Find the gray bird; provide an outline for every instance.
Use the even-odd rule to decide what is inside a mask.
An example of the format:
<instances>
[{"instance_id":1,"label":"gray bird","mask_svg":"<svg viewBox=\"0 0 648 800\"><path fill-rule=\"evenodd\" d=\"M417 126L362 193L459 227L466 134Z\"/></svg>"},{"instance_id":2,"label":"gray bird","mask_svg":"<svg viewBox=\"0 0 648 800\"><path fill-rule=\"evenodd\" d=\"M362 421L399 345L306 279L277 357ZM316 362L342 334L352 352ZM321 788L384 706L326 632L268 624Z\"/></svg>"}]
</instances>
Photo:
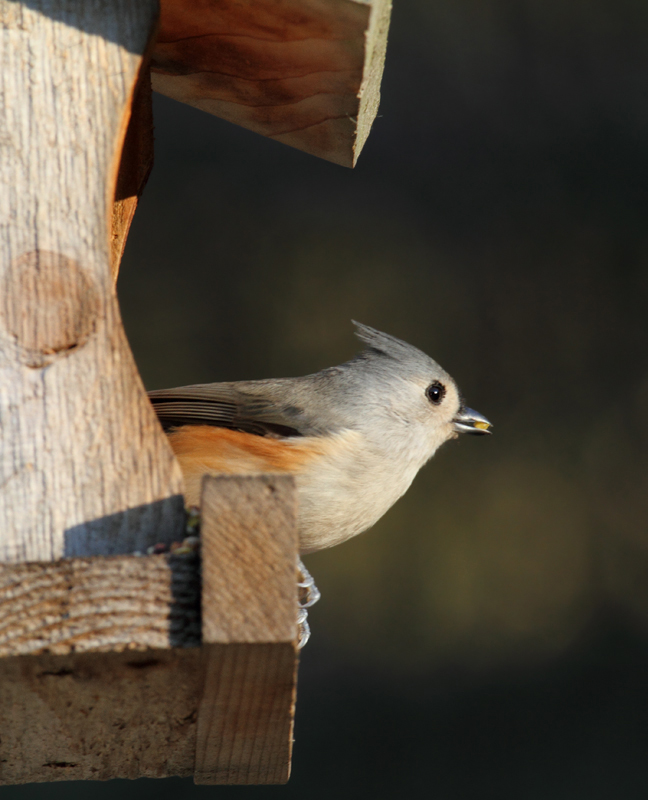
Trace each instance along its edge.
<instances>
[{"instance_id":1,"label":"gray bird","mask_svg":"<svg viewBox=\"0 0 648 800\"><path fill-rule=\"evenodd\" d=\"M148 393L183 471L188 505L199 505L201 480L204 474L291 473L295 478L298 494L298 525L301 554L336 545L368 529L403 495L420 469L443 443L462 433L488 434L492 426L485 417L465 405L455 382L437 363L414 346L364 325L354 323L366 348L348 362L304 377L204 384L154 391Z\"/></svg>"}]
</instances>

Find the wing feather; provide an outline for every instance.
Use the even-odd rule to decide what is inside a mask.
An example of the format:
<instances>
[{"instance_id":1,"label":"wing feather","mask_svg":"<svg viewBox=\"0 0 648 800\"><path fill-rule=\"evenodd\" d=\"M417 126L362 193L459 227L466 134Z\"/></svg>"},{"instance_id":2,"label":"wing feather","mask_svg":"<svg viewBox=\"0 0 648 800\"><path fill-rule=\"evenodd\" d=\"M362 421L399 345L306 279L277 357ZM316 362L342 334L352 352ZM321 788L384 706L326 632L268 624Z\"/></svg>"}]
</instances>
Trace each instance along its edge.
<instances>
[{"instance_id":1,"label":"wing feather","mask_svg":"<svg viewBox=\"0 0 648 800\"><path fill-rule=\"evenodd\" d=\"M268 393L274 398L282 395L280 381L274 381L264 386L264 382L202 384L148 392L149 397L160 421L165 429L189 425L210 425L238 430L262 436L279 437L300 436L309 433L311 427L305 419L301 408L289 403L270 399Z\"/></svg>"}]
</instances>

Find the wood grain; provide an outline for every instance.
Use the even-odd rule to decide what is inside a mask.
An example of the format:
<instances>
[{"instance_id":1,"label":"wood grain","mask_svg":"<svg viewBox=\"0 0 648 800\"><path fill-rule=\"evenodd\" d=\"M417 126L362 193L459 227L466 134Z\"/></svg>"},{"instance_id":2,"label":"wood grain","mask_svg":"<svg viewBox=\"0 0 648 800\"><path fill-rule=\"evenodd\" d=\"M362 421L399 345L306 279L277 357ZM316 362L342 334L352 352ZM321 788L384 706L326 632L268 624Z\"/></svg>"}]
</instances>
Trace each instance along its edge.
<instances>
[{"instance_id":1,"label":"wood grain","mask_svg":"<svg viewBox=\"0 0 648 800\"><path fill-rule=\"evenodd\" d=\"M157 556L71 559L56 563L0 564L0 783L190 775L194 766L197 711L202 683L203 658L200 649L200 586L198 557L161 555Z\"/></svg>"},{"instance_id":2,"label":"wood grain","mask_svg":"<svg viewBox=\"0 0 648 800\"><path fill-rule=\"evenodd\" d=\"M160 30L153 54L152 79L154 90L304 151L345 166L354 166L376 115L391 6L390 0L179 0L162 0Z\"/></svg>"},{"instance_id":3,"label":"wood grain","mask_svg":"<svg viewBox=\"0 0 648 800\"><path fill-rule=\"evenodd\" d=\"M291 476L232 477L204 477L201 526L203 568L202 601L203 648L207 659L205 683L199 709L196 748L195 782L206 784L241 783L285 783L290 773L297 668L296 631L297 590L296 575L298 545L296 523L296 493Z\"/></svg>"},{"instance_id":4,"label":"wood grain","mask_svg":"<svg viewBox=\"0 0 648 800\"><path fill-rule=\"evenodd\" d=\"M202 661L200 648L77 654L27 656L0 659L0 784L9 784L64 780L106 780L116 778L187 776L193 773L196 738L196 720L202 682Z\"/></svg>"},{"instance_id":5,"label":"wood grain","mask_svg":"<svg viewBox=\"0 0 648 800\"><path fill-rule=\"evenodd\" d=\"M158 555L145 557L125 556L71 559L50 563L0 564L0 657L49 653L60 655L87 652L115 652L127 649L138 649L200 646L201 640L200 613L200 580L198 558L189 556Z\"/></svg>"},{"instance_id":6,"label":"wood grain","mask_svg":"<svg viewBox=\"0 0 648 800\"><path fill-rule=\"evenodd\" d=\"M289 770L296 669L296 557L295 495L290 478L241 478L208 485L205 557L207 625L199 630L197 563L165 557L115 556L181 537L184 522L181 473L147 400L123 332L111 273L129 221L127 203L114 228L114 199L135 197L116 179L129 117L132 93L156 20L155 0L92 0L78 5L64 0L34 0L28 4L0 0L0 423L3 437L0 485L0 783L190 774L196 767L199 781L243 783L286 780Z\"/></svg>"},{"instance_id":7,"label":"wood grain","mask_svg":"<svg viewBox=\"0 0 648 800\"><path fill-rule=\"evenodd\" d=\"M297 538L295 520L295 493L291 477L206 478L202 526L202 564L210 589L203 597L201 618L199 558L195 555L120 556L68 559L56 562L0 564L0 784L40 781L180 776L194 774L197 783L282 783L289 778L297 667L295 639ZM225 644L203 642L227 638Z\"/></svg>"},{"instance_id":8,"label":"wood grain","mask_svg":"<svg viewBox=\"0 0 648 800\"><path fill-rule=\"evenodd\" d=\"M204 647L208 661L198 719L194 781L198 784L284 784L289 778L290 772L296 687L297 665L295 646L291 643L210 645Z\"/></svg>"},{"instance_id":9,"label":"wood grain","mask_svg":"<svg viewBox=\"0 0 648 800\"><path fill-rule=\"evenodd\" d=\"M0 562L51 561L66 555L112 554L144 549L147 544L175 539L182 526L181 474L147 400L122 328L111 272L109 237L116 178L133 89L157 17L156 1L98 0L75 4L59 0L34 0L28 4L0 0L0 357L0 425L3 447L0 462Z\"/></svg>"},{"instance_id":10,"label":"wood grain","mask_svg":"<svg viewBox=\"0 0 648 800\"><path fill-rule=\"evenodd\" d=\"M296 571L297 567L296 496L293 477L284 475L224 476L203 478L201 513L203 642L208 643L259 643L295 641L297 637L296 619L297 599Z\"/></svg>"}]
</instances>

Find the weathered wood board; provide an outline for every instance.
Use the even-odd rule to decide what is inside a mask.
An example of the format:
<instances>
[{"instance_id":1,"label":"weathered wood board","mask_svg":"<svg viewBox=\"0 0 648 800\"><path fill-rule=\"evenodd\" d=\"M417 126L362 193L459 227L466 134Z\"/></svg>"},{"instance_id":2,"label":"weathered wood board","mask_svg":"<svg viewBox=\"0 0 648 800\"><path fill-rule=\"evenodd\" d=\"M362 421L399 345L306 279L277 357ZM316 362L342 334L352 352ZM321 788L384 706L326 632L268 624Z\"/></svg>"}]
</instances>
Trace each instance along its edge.
<instances>
[{"instance_id":1,"label":"weathered wood board","mask_svg":"<svg viewBox=\"0 0 648 800\"><path fill-rule=\"evenodd\" d=\"M296 518L296 494L292 476L204 478L201 527L203 547L222 556L204 561L202 578L203 644L207 658L207 670L198 718L195 781L202 784L257 783L284 783L289 779L296 686L297 535ZM239 531L249 532L243 541Z\"/></svg>"},{"instance_id":2,"label":"weathered wood board","mask_svg":"<svg viewBox=\"0 0 648 800\"><path fill-rule=\"evenodd\" d=\"M3 444L0 462L0 562L52 561L63 557L131 552L157 540L171 541L182 528L182 475L145 394L123 330L113 284L109 239L116 179L135 81L157 21L156 0L95 0L86 4L40 0L27 3L0 0L0 426Z\"/></svg>"},{"instance_id":3,"label":"weathered wood board","mask_svg":"<svg viewBox=\"0 0 648 800\"><path fill-rule=\"evenodd\" d=\"M377 113L391 7L390 0L198 0L161 0L160 29L153 53L152 80L154 90L286 144L344 166L354 166Z\"/></svg>"},{"instance_id":4,"label":"weathered wood board","mask_svg":"<svg viewBox=\"0 0 648 800\"><path fill-rule=\"evenodd\" d=\"M170 649L81 654L28 656L0 659L0 784L10 784L65 780L103 780L118 778L189 776L193 773L196 735L196 717L201 688L201 649L194 648L185 650Z\"/></svg>"},{"instance_id":5,"label":"weathered wood board","mask_svg":"<svg viewBox=\"0 0 648 800\"><path fill-rule=\"evenodd\" d=\"M47 563L0 564L0 784L63 780L182 776L194 775L197 783L284 783L289 777L296 680L297 542L294 489L291 478L267 476L205 479L205 514L202 521L202 568L208 588L201 603L199 558L195 555L114 556L71 559Z\"/></svg>"},{"instance_id":6,"label":"weathered wood board","mask_svg":"<svg viewBox=\"0 0 648 800\"><path fill-rule=\"evenodd\" d=\"M85 558L0 566L0 784L62 780L81 780L192 775L194 767L197 711L201 692L204 655L201 651L199 572L197 557L156 555Z\"/></svg>"},{"instance_id":7,"label":"weathered wood board","mask_svg":"<svg viewBox=\"0 0 648 800\"><path fill-rule=\"evenodd\" d=\"M207 645L207 668L198 721L194 782L200 784L284 784L290 776L297 668L296 651L293 643Z\"/></svg>"}]
</instances>

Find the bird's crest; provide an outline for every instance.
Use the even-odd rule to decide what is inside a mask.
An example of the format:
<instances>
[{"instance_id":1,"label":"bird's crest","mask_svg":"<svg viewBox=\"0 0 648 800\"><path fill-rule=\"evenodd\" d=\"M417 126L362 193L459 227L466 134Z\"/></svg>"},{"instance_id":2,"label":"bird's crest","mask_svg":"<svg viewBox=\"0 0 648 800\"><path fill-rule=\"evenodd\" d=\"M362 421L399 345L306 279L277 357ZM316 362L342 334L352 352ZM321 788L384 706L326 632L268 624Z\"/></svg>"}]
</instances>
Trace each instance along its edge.
<instances>
[{"instance_id":1,"label":"bird's crest","mask_svg":"<svg viewBox=\"0 0 648 800\"><path fill-rule=\"evenodd\" d=\"M370 351L374 351L397 361L404 366L429 368L431 364L438 368L436 362L419 349L397 338L355 321L351 320L356 328L355 335L367 345Z\"/></svg>"}]
</instances>

